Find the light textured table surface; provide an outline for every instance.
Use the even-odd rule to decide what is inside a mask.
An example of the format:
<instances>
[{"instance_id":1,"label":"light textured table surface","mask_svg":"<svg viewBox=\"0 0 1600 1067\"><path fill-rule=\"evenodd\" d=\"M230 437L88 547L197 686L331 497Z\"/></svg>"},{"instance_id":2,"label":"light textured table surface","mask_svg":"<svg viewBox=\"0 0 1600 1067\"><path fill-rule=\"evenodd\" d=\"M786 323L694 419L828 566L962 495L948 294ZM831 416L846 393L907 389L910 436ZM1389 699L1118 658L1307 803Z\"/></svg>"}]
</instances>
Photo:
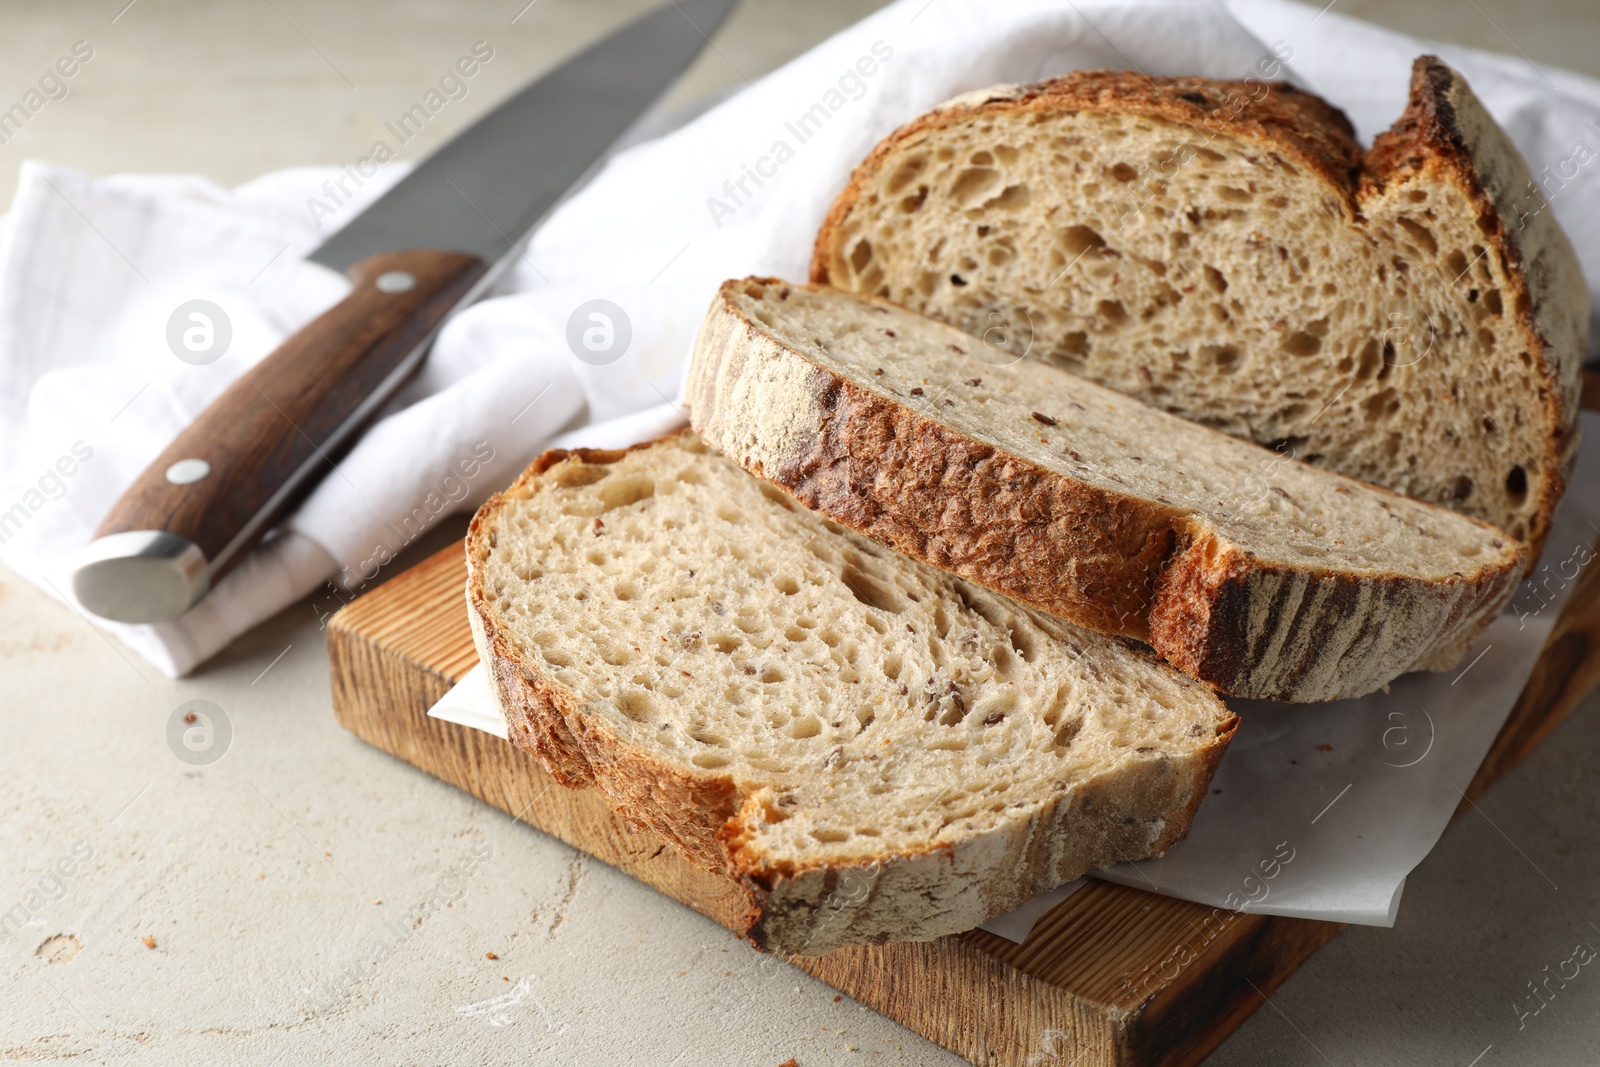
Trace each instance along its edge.
<instances>
[{"instance_id":1,"label":"light textured table surface","mask_svg":"<svg viewBox=\"0 0 1600 1067\"><path fill-rule=\"evenodd\" d=\"M0 1060L35 1062L670 1065L956 1064L958 1059L785 966L770 966L724 931L666 898L359 743L332 720L324 639L307 604L265 623L190 680L168 681L8 572L0 571L0 664L6 733L0 752L0 914L24 904L28 922L0 930ZM0 202L8 201L25 155L103 172L199 171L231 183L289 164L349 162L471 42L489 39L498 51L465 102L428 127L423 149L537 70L603 34L648 3L561 0L333 5L298 0L74 2L0 5L0 98L12 99L77 39L96 51L70 88L0 151ZM1209 1062L1216 1064L1588 1064L1600 1059L1600 976L1584 970L1520 1028L1514 1008L1582 942L1600 946L1600 711L1591 700L1444 841L1409 881L1397 928L1347 930L1282 987ZM1600 75L1600 5L1591 0L1341 0L1338 12ZM767 71L876 6L847 0L799 3L747 0L675 95L685 101ZM235 732L224 759L194 768L173 757L164 732L175 707L197 697L222 706ZM461 531L456 523L413 550L413 560Z\"/></svg>"}]
</instances>

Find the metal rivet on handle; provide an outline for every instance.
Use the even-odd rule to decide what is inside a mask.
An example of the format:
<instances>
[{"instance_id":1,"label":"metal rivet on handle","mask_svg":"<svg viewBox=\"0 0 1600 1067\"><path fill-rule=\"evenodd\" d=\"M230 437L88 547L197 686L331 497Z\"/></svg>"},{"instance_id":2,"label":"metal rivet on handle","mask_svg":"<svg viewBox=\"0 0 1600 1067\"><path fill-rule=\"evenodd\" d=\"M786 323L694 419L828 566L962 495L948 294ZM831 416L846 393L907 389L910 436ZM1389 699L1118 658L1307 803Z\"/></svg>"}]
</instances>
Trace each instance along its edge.
<instances>
[{"instance_id":1,"label":"metal rivet on handle","mask_svg":"<svg viewBox=\"0 0 1600 1067\"><path fill-rule=\"evenodd\" d=\"M182 485L195 483L207 477L211 471L210 465L207 461L197 458L190 458L175 462L167 468L165 474L166 478L170 483Z\"/></svg>"},{"instance_id":2,"label":"metal rivet on handle","mask_svg":"<svg viewBox=\"0 0 1600 1067\"><path fill-rule=\"evenodd\" d=\"M374 283L380 291L387 293L400 293L409 291L415 287L416 279L412 274L402 271L389 271L379 276Z\"/></svg>"}]
</instances>

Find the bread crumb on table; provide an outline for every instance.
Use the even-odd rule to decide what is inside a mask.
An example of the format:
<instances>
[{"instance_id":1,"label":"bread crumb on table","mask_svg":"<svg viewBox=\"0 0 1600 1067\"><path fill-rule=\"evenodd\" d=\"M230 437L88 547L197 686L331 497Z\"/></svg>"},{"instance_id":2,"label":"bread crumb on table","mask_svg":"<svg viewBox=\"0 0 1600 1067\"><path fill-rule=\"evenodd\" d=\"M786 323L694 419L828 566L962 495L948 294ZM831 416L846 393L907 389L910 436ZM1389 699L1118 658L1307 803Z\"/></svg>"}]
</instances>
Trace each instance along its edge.
<instances>
[{"instance_id":1,"label":"bread crumb on table","mask_svg":"<svg viewBox=\"0 0 1600 1067\"><path fill-rule=\"evenodd\" d=\"M153 934L146 934L141 939L141 941L147 949L154 949L158 946L156 940Z\"/></svg>"}]
</instances>

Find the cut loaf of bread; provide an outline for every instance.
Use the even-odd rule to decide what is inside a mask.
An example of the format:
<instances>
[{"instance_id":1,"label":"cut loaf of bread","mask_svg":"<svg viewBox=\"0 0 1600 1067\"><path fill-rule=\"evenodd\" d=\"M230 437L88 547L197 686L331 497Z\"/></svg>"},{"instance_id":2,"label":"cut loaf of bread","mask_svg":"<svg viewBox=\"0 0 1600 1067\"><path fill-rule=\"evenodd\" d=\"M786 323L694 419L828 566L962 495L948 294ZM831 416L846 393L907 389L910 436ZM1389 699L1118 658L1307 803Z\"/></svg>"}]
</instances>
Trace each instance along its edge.
<instances>
[{"instance_id":1,"label":"cut loaf of bread","mask_svg":"<svg viewBox=\"0 0 1600 1067\"><path fill-rule=\"evenodd\" d=\"M480 656L491 669L511 739L565 786L600 788L616 811L664 836L703 868L739 879L749 895L749 937L774 953L818 955L848 944L935 937L968 929L1088 870L1160 853L1184 835L1237 721L1215 695L1127 642L1069 627L831 524L683 433L628 451L549 452L475 515L468 538L468 602Z\"/></svg>"},{"instance_id":2,"label":"cut loaf of bread","mask_svg":"<svg viewBox=\"0 0 1600 1067\"><path fill-rule=\"evenodd\" d=\"M882 301L764 278L725 282L701 327L686 387L693 426L710 444L829 517L909 554L1085 627L1144 639L1177 668L1232 695L1290 701L1330 700L1366 694L1445 649L1458 653L1509 597L1522 567L1525 546L1486 523L1349 479L1174 416L1053 366L991 353L978 338Z\"/></svg>"},{"instance_id":3,"label":"cut loaf of bread","mask_svg":"<svg viewBox=\"0 0 1600 1067\"><path fill-rule=\"evenodd\" d=\"M1414 64L1408 108L1364 154L1342 112L1287 85L1084 71L1038 85L998 87L954 100L888 137L857 169L817 237L810 280L893 301L1189 418L1359 479L1486 520L1539 549L1576 456L1579 373L1588 345L1589 301L1577 259L1514 146L1454 70L1426 55Z\"/></svg>"}]
</instances>

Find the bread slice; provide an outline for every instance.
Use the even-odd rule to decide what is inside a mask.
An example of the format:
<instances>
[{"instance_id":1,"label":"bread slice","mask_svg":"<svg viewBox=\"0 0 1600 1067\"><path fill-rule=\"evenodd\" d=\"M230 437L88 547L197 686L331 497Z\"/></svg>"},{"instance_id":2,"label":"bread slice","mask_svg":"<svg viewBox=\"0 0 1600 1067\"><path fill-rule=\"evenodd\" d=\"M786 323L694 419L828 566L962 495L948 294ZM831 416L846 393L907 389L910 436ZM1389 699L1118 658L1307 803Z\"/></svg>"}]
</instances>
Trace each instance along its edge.
<instances>
[{"instance_id":1,"label":"bread slice","mask_svg":"<svg viewBox=\"0 0 1600 1067\"><path fill-rule=\"evenodd\" d=\"M906 553L1082 626L1147 640L1169 663L1231 695L1291 701L1333 700L1371 692L1441 649L1459 650L1514 592L1525 546L1487 524L1328 472L1163 412L1056 367L1029 361L990 362L980 339L885 302L767 279L725 282L701 327L687 383L692 425L709 443L825 515Z\"/></svg>"},{"instance_id":2,"label":"bread slice","mask_svg":"<svg viewBox=\"0 0 1600 1067\"><path fill-rule=\"evenodd\" d=\"M511 739L565 785L599 787L617 811L675 843L694 863L740 880L750 894L749 937L777 953L818 955L847 944L933 937L965 930L1089 869L1160 853L1183 836L1237 720L1213 694L1126 642L1073 628L879 546L806 510L684 433L629 451L548 452L475 515L468 538L468 602L480 655L491 668Z\"/></svg>"},{"instance_id":3,"label":"bread slice","mask_svg":"<svg viewBox=\"0 0 1600 1067\"><path fill-rule=\"evenodd\" d=\"M1003 86L957 99L890 135L857 169L817 237L810 280L885 298L985 337L991 345L1054 363L1159 407L1333 470L1486 520L1540 549L1576 457L1580 366L1588 347L1588 297L1577 258L1516 150L1455 70L1426 55L1414 65L1408 108L1365 154L1340 111L1290 86L1086 71L1032 86Z\"/></svg>"}]
</instances>

